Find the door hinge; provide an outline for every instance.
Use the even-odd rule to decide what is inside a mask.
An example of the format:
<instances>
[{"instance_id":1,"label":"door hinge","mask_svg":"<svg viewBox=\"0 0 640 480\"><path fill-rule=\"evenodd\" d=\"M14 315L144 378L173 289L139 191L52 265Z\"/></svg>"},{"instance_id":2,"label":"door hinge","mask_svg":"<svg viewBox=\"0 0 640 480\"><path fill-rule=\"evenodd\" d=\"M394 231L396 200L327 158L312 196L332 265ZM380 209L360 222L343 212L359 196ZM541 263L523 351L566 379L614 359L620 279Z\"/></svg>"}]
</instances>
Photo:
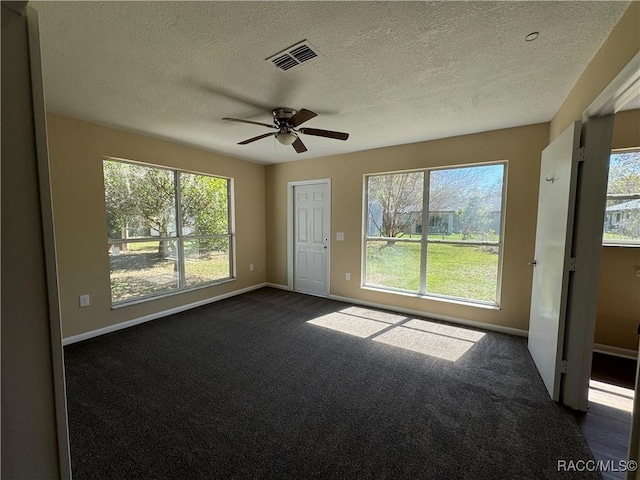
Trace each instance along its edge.
<instances>
[{"instance_id":1,"label":"door hinge","mask_svg":"<svg viewBox=\"0 0 640 480\"><path fill-rule=\"evenodd\" d=\"M576 258L574 257L570 257L569 262L569 271L571 272L575 272L576 270Z\"/></svg>"},{"instance_id":2,"label":"door hinge","mask_svg":"<svg viewBox=\"0 0 640 480\"><path fill-rule=\"evenodd\" d=\"M585 155L585 147L583 146L581 147L579 147L579 156L578 161L581 162L585 161L586 156Z\"/></svg>"},{"instance_id":3,"label":"door hinge","mask_svg":"<svg viewBox=\"0 0 640 480\"><path fill-rule=\"evenodd\" d=\"M565 374L567 373L567 360L562 360L561 367L560 373Z\"/></svg>"}]
</instances>

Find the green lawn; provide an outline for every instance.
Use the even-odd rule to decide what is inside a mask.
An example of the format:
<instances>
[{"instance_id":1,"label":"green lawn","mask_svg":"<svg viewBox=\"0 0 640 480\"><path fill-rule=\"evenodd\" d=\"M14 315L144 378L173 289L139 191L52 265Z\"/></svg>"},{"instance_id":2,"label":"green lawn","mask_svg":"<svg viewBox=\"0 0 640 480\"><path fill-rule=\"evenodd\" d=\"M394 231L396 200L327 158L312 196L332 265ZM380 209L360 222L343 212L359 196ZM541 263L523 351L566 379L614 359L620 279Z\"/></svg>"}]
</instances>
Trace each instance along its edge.
<instances>
[{"instance_id":1,"label":"green lawn","mask_svg":"<svg viewBox=\"0 0 640 480\"><path fill-rule=\"evenodd\" d=\"M498 267L498 254L492 252L492 248L463 245L429 244L427 260L427 292L455 297L496 302L496 286ZM112 300L116 302L139 296L169 291L178 287L178 281L174 259L158 257L158 242L129 243L128 250L110 256L111 268ZM412 291L418 291L420 279L420 244L398 242L391 246L385 241L370 241L367 246L367 284L391 287ZM187 286L229 277L229 262L227 250L198 253L192 246L185 246L187 257L185 265Z\"/></svg>"},{"instance_id":2,"label":"green lawn","mask_svg":"<svg viewBox=\"0 0 640 480\"><path fill-rule=\"evenodd\" d=\"M640 237L636 236L625 235L616 233L609 232L605 232L603 236L604 239L613 240L634 240L636 241L640 239Z\"/></svg>"},{"instance_id":3,"label":"green lawn","mask_svg":"<svg viewBox=\"0 0 640 480\"><path fill-rule=\"evenodd\" d=\"M178 275L175 258L169 254L163 257L158 254L158 242L150 242L128 243L128 250L121 250L119 254L110 255L112 301L117 302L137 297L167 292L178 288ZM195 241L185 241L186 260L185 265L185 286L192 286L229 277L229 265L228 250L215 250L200 252L194 247Z\"/></svg>"},{"instance_id":4,"label":"green lawn","mask_svg":"<svg viewBox=\"0 0 640 480\"><path fill-rule=\"evenodd\" d=\"M427 259L427 292L463 298L493 302L496 302L496 287L498 267L498 254L492 252L493 248L473 246L438 244L429 244ZM367 269L366 276L367 284L392 287L413 291L417 291L419 287L420 244L406 243L399 242L389 246L386 241L370 241L367 246Z\"/></svg>"},{"instance_id":5,"label":"green lawn","mask_svg":"<svg viewBox=\"0 0 640 480\"><path fill-rule=\"evenodd\" d=\"M126 244L128 251L133 252L150 252L157 251L158 247L158 242L152 241L154 242L135 242Z\"/></svg>"}]
</instances>

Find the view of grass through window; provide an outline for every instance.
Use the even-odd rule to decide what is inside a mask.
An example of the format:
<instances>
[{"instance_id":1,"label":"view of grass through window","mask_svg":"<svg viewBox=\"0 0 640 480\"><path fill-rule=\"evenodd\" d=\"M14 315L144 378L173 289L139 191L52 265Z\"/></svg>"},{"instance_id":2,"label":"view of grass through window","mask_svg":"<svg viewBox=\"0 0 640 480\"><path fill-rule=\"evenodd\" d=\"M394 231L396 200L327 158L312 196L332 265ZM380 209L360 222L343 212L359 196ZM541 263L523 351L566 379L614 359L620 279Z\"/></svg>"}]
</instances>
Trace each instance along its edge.
<instances>
[{"instance_id":1,"label":"view of grass through window","mask_svg":"<svg viewBox=\"0 0 640 480\"><path fill-rule=\"evenodd\" d=\"M231 235L229 215L229 180L222 178L106 159L103 164L108 234L108 250L110 261L111 299L114 304L172 292L231 278Z\"/></svg>"},{"instance_id":2,"label":"view of grass through window","mask_svg":"<svg viewBox=\"0 0 640 480\"><path fill-rule=\"evenodd\" d=\"M501 235L505 163L486 165L367 176L366 180L367 202L367 217L365 247L365 285L420 294L435 295L497 304L500 256L502 245Z\"/></svg>"},{"instance_id":3,"label":"view of grass through window","mask_svg":"<svg viewBox=\"0 0 640 480\"><path fill-rule=\"evenodd\" d=\"M610 158L609 173L603 237L604 243L616 243L640 245L640 151L629 151L627 152L613 152Z\"/></svg>"}]
</instances>

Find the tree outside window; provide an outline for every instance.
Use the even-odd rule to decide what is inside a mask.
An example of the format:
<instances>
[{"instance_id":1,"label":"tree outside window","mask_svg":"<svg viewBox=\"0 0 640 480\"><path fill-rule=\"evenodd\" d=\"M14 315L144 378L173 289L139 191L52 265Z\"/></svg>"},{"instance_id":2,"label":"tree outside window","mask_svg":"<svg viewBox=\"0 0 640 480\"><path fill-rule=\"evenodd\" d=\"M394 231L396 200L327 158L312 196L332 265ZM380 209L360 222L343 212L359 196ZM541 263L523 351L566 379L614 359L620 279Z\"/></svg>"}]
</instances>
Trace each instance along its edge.
<instances>
[{"instance_id":1,"label":"tree outside window","mask_svg":"<svg viewBox=\"0 0 640 480\"><path fill-rule=\"evenodd\" d=\"M107 159L103 164L109 254L111 270L111 296L114 304L165 294L201 285L205 285L231 278L232 271L230 213L230 180L223 178Z\"/></svg>"}]
</instances>

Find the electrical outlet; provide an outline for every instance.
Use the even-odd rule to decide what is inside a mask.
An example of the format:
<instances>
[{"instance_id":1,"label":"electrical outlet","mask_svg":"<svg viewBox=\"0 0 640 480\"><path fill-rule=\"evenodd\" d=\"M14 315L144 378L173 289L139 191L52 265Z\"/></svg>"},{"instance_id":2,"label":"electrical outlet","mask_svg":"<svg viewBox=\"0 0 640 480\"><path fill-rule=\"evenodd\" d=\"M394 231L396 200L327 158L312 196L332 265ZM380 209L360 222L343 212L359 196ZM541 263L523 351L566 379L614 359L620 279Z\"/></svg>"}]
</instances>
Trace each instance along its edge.
<instances>
[{"instance_id":1,"label":"electrical outlet","mask_svg":"<svg viewBox=\"0 0 640 480\"><path fill-rule=\"evenodd\" d=\"M350 274L351 273L345 273L345 280L349 280L351 279Z\"/></svg>"},{"instance_id":2,"label":"electrical outlet","mask_svg":"<svg viewBox=\"0 0 640 480\"><path fill-rule=\"evenodd\" d=\"M86 307L90 305L90 295L86 294L85 295L81 295L79 298L79 301L80 307Z\"/></svg>"},{"instance_id":3,"label":"electrical outlet","mask_svg":"<svg viewBox=\"0 0 640 480\"><path fill-rule=\"evenodd\" d=\"M254 270L254 264L250 264L249 267L249 271L253 272Z\"/></svg>"}]
</instances>

